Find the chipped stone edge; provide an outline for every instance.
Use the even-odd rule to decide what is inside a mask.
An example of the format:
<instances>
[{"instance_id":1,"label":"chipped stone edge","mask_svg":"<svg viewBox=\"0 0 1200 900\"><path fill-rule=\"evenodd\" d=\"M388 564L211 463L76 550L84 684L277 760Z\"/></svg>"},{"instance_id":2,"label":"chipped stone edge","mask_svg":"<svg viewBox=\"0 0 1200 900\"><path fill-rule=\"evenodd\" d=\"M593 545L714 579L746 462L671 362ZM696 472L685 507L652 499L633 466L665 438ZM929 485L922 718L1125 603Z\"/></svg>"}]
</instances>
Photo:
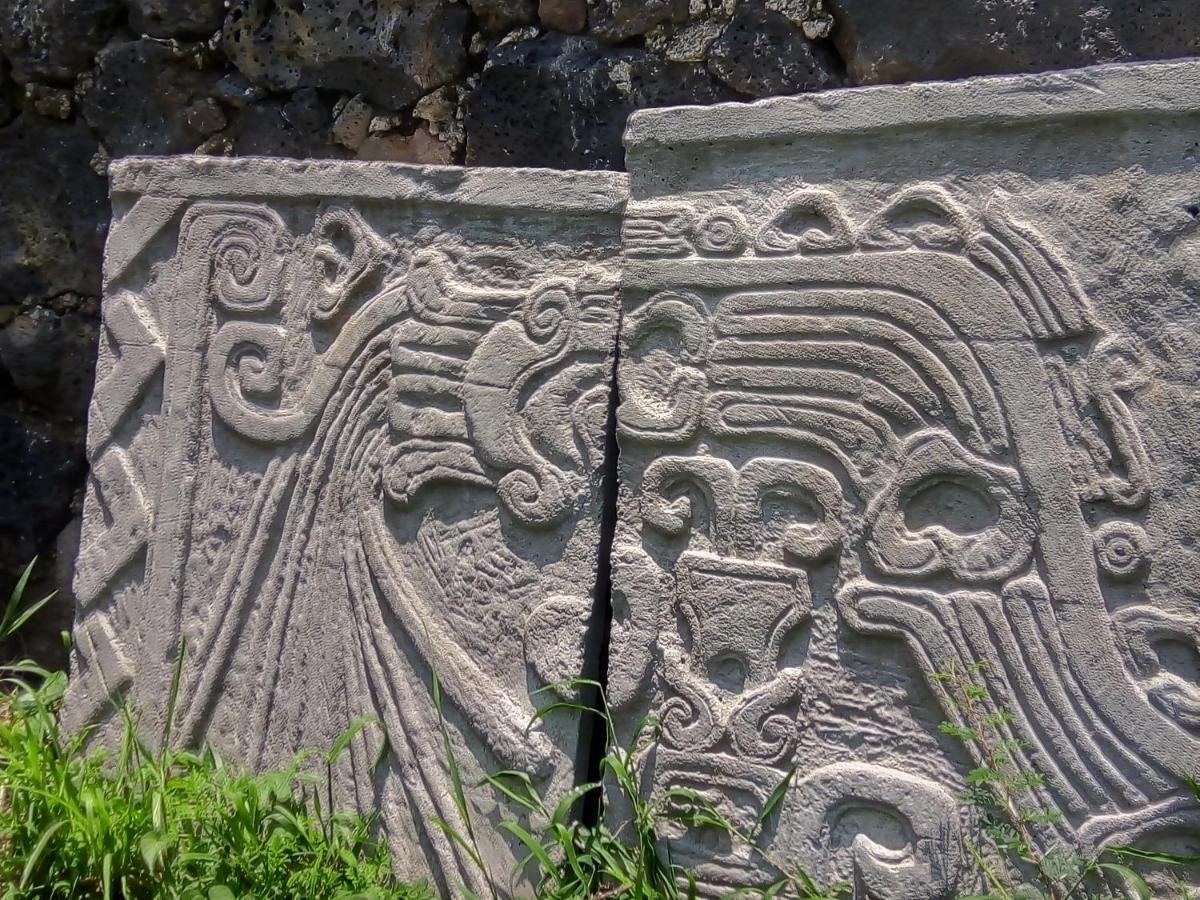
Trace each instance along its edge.
<instances>
[{"instance_id":1,"label":"chipped stone edge","mask_svg":"<svg viewBox=\"0 0 1200 900\"><path fill-rule=\"evenodd\" d=\"M601 214L620 214L627 198L628 178L624 173L601 171L563 171L550 169L467 167L376 162L246 157L173 156L169 157L129 157L114 161L108 167L111 193L185 198L221 198L225 197L378 199L407 202L466 205L506 209L522 209Z\"/></svg>"},{"instance_id":2,"label":"chipped stone edge","mask_svg":"<svg viewBox=\"0 0 1200 900\"><path fill-rule=\"evenodd\" d=\"M727 141L747 142L805 135L836 135L944 125L999 125L1060 120L1104 114L1135 114L1188 113L1200 110L1200 57L1152 63L1118 63L1028 75L986 76L954 81L941 81L843 89L743 103L669 107L634 112L629 119L623 141L628 151L653 146L670 146Z\"/></svg>"}]
</instances>

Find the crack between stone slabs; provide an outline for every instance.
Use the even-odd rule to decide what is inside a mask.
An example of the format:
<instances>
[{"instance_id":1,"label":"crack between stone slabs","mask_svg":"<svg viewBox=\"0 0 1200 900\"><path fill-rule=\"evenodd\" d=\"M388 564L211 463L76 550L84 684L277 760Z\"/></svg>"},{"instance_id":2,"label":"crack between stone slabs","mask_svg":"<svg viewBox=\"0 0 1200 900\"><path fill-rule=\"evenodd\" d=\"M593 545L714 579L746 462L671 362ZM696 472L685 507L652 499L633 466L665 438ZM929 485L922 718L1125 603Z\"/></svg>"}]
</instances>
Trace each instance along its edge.
<instances>
[{"instance_id":1,"label":"crack between stone slabs","mask_svg":"<svg viewBox=\"0 0 1200 900\"><path fill-rule=\"evenodd\" d=\"M597 577L590 620L585 631L582 677L598 682L607 694L612 610L611 554L615 533L617 515L619 446L616 437L617 409L620 401L617 374L620 358L620 342L623 312L619 307L605 429L604 460L601 481L601 510L597 564ZM599 782L601 762L607 750L607 733L602 715L603 703L600 691L593 687L586 687L581 693L583 703L597 712L591 715L582 715L576 757L575 783ZM589 826L598 824L603 814L602 792L594 789L583 797L576 811L580 821Z\"/></svg>"}]
</instances>

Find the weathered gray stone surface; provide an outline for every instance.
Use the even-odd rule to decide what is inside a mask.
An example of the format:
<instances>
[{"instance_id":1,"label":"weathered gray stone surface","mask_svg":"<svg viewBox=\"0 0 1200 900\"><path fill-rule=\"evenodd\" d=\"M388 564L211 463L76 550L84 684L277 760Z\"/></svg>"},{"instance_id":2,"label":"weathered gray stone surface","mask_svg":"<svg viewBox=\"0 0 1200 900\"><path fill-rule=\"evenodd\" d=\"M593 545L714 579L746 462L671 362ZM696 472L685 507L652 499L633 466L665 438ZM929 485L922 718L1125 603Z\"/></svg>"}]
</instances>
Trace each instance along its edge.
<instances>
[{"instance_id":1,"label":"weathered gray stone surface","mask_svg":"<svg viewBox=\"0 0 1200 900\"><path fill-rule=\"evenodd\" d=\"M624 168L621 131L629 111L642 107L719 101L848 85L1057 69L1107 61L1174 57L1200 53L1200 23L1195 0L1040 0L1036 3L987 0L586 0L304 0L11 0L0 4L0 148L22 143L31 149L14 164L42 171L36 148L59 143L65 121L72 133L69 156L55 149L55 174L9 178L0 187L0 219L15 200L23 207L18 224L0 232L0 245L65 219L69 231L89 230L64 267L52 254L35 254L28 271L47 290L27 292L25 280L0 279L0 331L12 317L65 302L52 283L99 270L103 223L103 170L108 159L135 153L194 153L578 168ZM43 554L43 573L60 533L51 524L72 516L59 491L28 494L26 471L0 470L0 490L57 510L54 516L12 514L14 532L0 534L0 597L15 579L29 546ZM35 403L18 408L7 404L0 442L20 441L24 432L84 424L48 420ZM338 115L354 100L370 105L370 133L346 143ZM64 378L91 371L95 359L58 351ZM97 309L98 288L71 299L71 309ZM40 616L33 624L55 644L61 622ZM82 473L83 455L79 441L72 451ZM558 44L569 33L581 42ZM64 598L69 585L54 584Z\"/></svg>"},{"instance_id":2,"label":"weathered gray stone surface","mask_svg":"<svg viewBox=\"0 0 1200 900\"><path fill-rule=\"evenodd\" d=\"M938 731L939 720L958 718L933 673L980 664L992 705L1009 710L1018 766L1045 776L1037 800L1062 820L1035 826L1043 846L1149 842L1196 827L1198 811L1178 773L1200 771L1200 554L1200 387L1200 227L1196 135L1200 122L1200 62L1187 62L829 93L757 103L635 113L626 137L632 191L624 225L623 327L619 376L620 510L613 554L614 607L608 689L626 731L650 712L662 722L662 744L650 760L654 785L697 788L748 831L771 791L794 765L795 782L763 838L767 852L878 898L950 898L975 891L960 793L977 753ZM703 830L675 835L674 858L714 886L772 880L760 858Z\"/></svg>"},{"instance_id":3,"label":"weathered gray stone surface","mask_svg":"<svg viewBox=\"0 0 1200 900\"><path fill-rule=\"evenodd\" d=\"M110 696L126 696L152 732L161 722L174 656L187 641L176 734L184 742L206 737L245 764L279 763L303 747L327 747L358 715L381 718L342 763L343 799L381 812L404 874L484 890L466 856L433 823L458 821L431 690L439 678L449 732L468 785L494 769L519 768L552 795L573 783L580 736L574 717L554 716L528 729L536 689L583 672L598 644L586 641L596 587L602 471L616 340L619 219L626 183L621 175L184 157L119 162L110 171L115 216L106 249L103 333L88 435L89 475L75 587L79 604L69 717L74 722L111 720ZM486 827L484 853L498 873L511 870L514 852ZM493 797L475 791L479 823L499 815ZM390 750L381 769L371 771L386 736Z\"/></svg>"}]
</instances>

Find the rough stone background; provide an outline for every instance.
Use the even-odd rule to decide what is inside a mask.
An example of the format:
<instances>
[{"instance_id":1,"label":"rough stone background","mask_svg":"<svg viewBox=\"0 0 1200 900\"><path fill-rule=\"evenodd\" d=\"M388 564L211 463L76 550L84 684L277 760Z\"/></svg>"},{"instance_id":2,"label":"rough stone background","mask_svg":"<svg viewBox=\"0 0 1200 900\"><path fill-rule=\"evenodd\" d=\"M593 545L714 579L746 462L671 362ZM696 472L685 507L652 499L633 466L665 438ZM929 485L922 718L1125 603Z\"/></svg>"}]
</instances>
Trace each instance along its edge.
<instances>
[{"instance_id":1,"label":"rough stone background","mask_svg":"<svg viewBox=\"0 0 1200 900\"><path fill-rule=\"evenodd\" d=\"M58 588L57 600L19 649L61 660L57 634L71 623L70 577L84 477L83 441L97 337L101 255L109 211L103 174L107 159L130 154L248 154L590 169L622 169L621 133L628 113L641 107L754 98L845 86L1046 70L1108 61L1200 55L1200 19L1191 0L227 0L0 0L0 601L27 559L42 554L36 593Z\"/></svg>"}]
</instances>

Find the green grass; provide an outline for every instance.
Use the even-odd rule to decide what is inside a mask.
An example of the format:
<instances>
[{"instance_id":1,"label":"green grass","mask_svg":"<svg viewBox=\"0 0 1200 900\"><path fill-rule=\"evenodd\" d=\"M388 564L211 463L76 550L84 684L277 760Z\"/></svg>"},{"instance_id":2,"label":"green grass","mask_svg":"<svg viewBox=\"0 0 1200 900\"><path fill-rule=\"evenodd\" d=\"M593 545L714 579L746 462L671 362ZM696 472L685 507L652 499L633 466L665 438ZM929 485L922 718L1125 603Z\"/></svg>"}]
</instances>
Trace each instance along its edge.
<instances>
[{"instance_id":1,"label":"green grass","mask_svg":"<svg viewBox=\"0 0 1200 900\"><path fill-rule=\"evenodd\" d=\"M502 771L488 776L482 781L538 828L530 830L516 816L504 819L498 825L527 851L512 874L526 876L536 884L536 896L545 900L586 900L590 898L636 898L640 900L673 900L696 897L698 886L694 874L673 862L670 843L664 836L671 823L718 829L754 851L779 874L770 886L738 889L730 896L785 897L801 900L839 900L850 897L849 883L820 887L801 867L773 858L758 845L762 830L786 794L792 775L785 777L769 797L750 832L740 831L706 798L692 789L675 786L647 797L642 788L645 762L660 733L654 718L645 718L625 745L618 740L603 685L593 681L575 679L553 687L595 691L601 709L570 700L553 701L536 711L531 725L553 711L565 709L584 715L599 716L607 741L600 767L601 781L582 784L549 806L526 772ZM499 897L498 880L478 851L470 810L442 713L440 688L435 674L434 696L448 759L456 805L465 825L462 831L438 822L450 837L466 849L487 883L492 898ZM573 817L573 808L588 794L603 788L610 799L616 794L629 814L623 823L586 825Z\"/></svg>"},{"instance_id":2,"label":"green grass","mask_svg":"<svg viewBox=\"0 0 1200 900\"><path fill-rule=\"evenodd\" d=\"M27 661L4 667L0 698L0 899L23 898L182 898L186 900L366 898L415 900L432 896L426 887L401 885L394 879L387 849L372 838L371 823L360 816L330 811L329 775L336 758L366 721L358 722L327 755L306 754L285 769L254 775L228 765L212 747L190 753L166 748L153 753L141 739L135 719L123 712L122 740L117 751L88 750L86 734L70 735L60 730L57 717L67 678ZM10 636L30 614L19 609L28 571L5 608L0 635ZM160 747L170 748L170 733L161 736ZM178 692L178 670L171 696Z\"/></svg>"},{"instance_id":3,"label":"green grass","mask_svg":"<svg viewBox=\"0 0 1200 900\"><path fill-rule=\"evenodd\" d=\"M134 717L121 709L121 739L116 750L89 749L88 734L65 734L57 724L67 676L26 661L0 667L0 900L179 898L183 900L318 900L356 897L383 900L428 900L430 889L396 882L387 847L374 839L371 819L332 810L332 768L354 737L377 721L359 720L325 754L305 753L281 770L252 775L228 763L210 746L195 752L172 749L170 729L181 673L175 671L165 718L169 728L149 747ZM598 779L549 802L526 773L501 770L475 786L491 788L509 810L497 826L523 853L514 872L494 873L479 848L478 829L444 718L440 685L435 672L432 698L441 726L457 821L434 823L467 852L492 900L506 894L499 885L530 884L538 900L678 900L698 894L696 875L674 861L668 835L682 826L722 830L732 842L756 854L776 876L772 884L732 891L729 896L786 897L801 900L840 900L851 896L850 884L821 885L791 861L774 858L761 845L764 828L790 789L792 772L772 792L752 828L736 828L702 794L676 785L647 795L645 766L660 735L656 722L648 717L625 743L618 741L602 684L579 680L556 686L566 696L595 695L601 708L558 698L537 711L531 724L559 709L597 717L607 739ZM970 773L968 796L982 842L967 845L991 892L979 900L1094 900L1101 897L1153 897L1148 883L1129 865L1139 863L1170 869L1200 860L1145 850L1112 847L1090 856L1070 847L1040 848L1030 830L1053 815L1036 802L1037 773L1019 767L1001 729L1009 714L993 702L975 669L936 674L958 719L942 723L942 731L978 748L984 764ZM46 601L22 605L29 568L0 612L0 644L11 637ZM600 792L625 813L621 821L580 822L574 811L588 794ZM460 885L455 896L474 896ZM1179 881L1178 897L1191 896ZM1199 802L1200 785L1189 780Z\"/></svg>"},{"instance_id":4,"label":"green grass","mask_svg":"<svg viewBox=\"0 0 1200 900\"><path fill-rule=\"evenodd\" d=\"M1110 846L1089 853L1078 847L1057 843L1043 848L1034 834L1037 827L1058 824L1062 815L1044 806L1035 792L1045 784L1041 774L1018 763L1018 753L1027 746L1020 740L1006 737L1003 728L1014 720L1010 712L995 700L981 676L985 666L981 661L964 670L956 666L933 674L957 719L942 721L940 731L975 749L982 764L968 773L964 799L973 812L979 834L1001 866L990 864L982 848L968 841L967 848L985 878L990 893L961 900L1101 900L1124 897L1153 900L1155 893L1144 877L1130 863L1149 863L1170 869L1196 865L1200 859L1130 847ZM1190 900L1189 891L1177 877L1175 886L1180 900ZM1184 774L1196 798L1200 803L1200 783Z\"/></svg>"}]
</instances>

